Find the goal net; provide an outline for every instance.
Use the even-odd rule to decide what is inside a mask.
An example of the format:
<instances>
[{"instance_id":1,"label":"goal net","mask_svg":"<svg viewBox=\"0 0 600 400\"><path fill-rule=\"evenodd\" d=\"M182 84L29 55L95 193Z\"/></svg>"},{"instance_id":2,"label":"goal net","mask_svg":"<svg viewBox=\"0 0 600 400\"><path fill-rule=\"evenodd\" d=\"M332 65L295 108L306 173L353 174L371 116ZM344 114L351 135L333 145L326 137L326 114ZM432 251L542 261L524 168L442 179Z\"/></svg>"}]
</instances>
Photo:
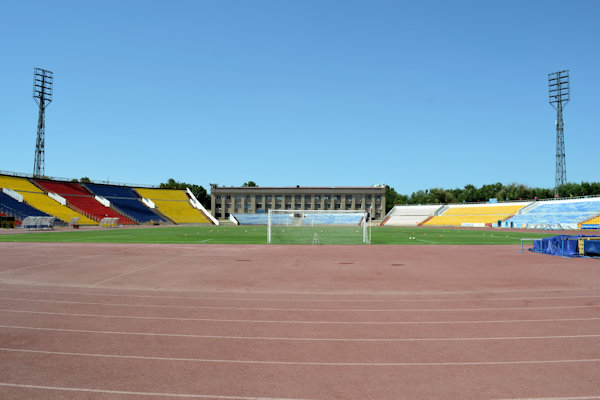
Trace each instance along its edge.
<instances>
[{"instance_id":1,"label":"goal net","mask_svg":"<svg viewBox=\"0 0 600 400\"><path fill-rule=\"evenodd\" d=\"M268 210L267 239L267 244L371 244L371 232L368 220L368 212L360 210L338 210L334 211L324 210Z\"/></svg>"}]
</instances>

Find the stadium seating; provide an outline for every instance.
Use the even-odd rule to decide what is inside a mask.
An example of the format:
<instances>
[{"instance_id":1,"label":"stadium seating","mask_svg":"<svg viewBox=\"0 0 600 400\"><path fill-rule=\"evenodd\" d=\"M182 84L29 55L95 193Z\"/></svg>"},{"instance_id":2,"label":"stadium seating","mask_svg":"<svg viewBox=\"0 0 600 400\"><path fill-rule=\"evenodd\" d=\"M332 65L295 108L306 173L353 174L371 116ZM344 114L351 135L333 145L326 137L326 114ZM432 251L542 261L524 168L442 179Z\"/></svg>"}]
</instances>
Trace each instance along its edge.
<instances>
[{"instance_id":1,"label":"stadium seating","mask_svg":"<svg viewBox=\"0 0 600 400\"><path fill-rule=\"evenodd\" d=\"M429 218L434 215L434 213L443 206L437 205L432 206L424 205L413 205L399 206L397 205L391 210L382 223L382 225L389 226L417 226Z\"/></svg>"},{"instance_id":2,"label":"stadium seating","mask_svg":"<svg viewBox=\"0 0 600 400\"><path fill-rule=\"evenodd\" d=\"M237 214L232 214L232 216L238 221L240 225L267 225L268 221L268 214L264 213L250 214ZM286 216L288 220L289 220L289 216Z\"/></svg>"},{"instance_id":3,"label":"stadium seating","mask_svg":"<svg viewBox=\"0 0 600 400\"><path fill-rule=\"evenodd\" d=\"M314 214L305 214L304 221L304 225L359 225L364 215L357 213L351 213L347 214L343 213L316 213Z\"/></svg>"},{"instance_id":4,"label":"stadium seating","mask_svg":"<svg viewBox=\"0 0 600 400\"><path fill-rule=\"evenodd\" d=\"M587 220L581 222L581 224L592 224L599 225L600 223L600 215L593 217Z\"/></svg>"},{"instance_id":5,"label":"stadium seating","mask_svg":"<svg viewBox=\"0 0 600 400\"><path fill-rule=\"evenodd\" d=\"M135 188L136 192L142 197L152 200L160 211L174 222L178 224L187 223L212 223L203 212L193 207L190 202L187 193L183 190L159 189Z\"/></svg>"},{"instance_id":6,"label":"stadium seating","mask_svg":"<svg viewBox=\"0 0 600 400\"><path fill-rule=\"evenodd\" d=\"M35 180L36 184L44 189L48 192L53 192L65 198L69 205L94 219L98 221L105 217L114 218L119 218L119 224L136 224L134 221L118 213L109 207L106 207L97 201L92 194L82 187L77 183L62 182L45 180Z\"/></svg>"},{"instance_id":7,"label":"stadium seating","mask_svg":"<svg viewBox=\"0 0 600 400\"><path fill-rule=\"evenodd\" d=\"M94 194L108 199L116 210L133 220L139 223L170 223L168 220L143 204L139 196L131 188L122 186L86 183L84 186Z\"/></svg>"},{"instance_id":8,"label":"stadium seating","mask_svg":"<svg viewBox=\"0 0 600 400\"><path fill-rule=\"evenodd\" d=\"M16 217L15 218L20 221L29 216L50 216L43 212L32 207L25 202L20 202L14 199L8 195L0 191L0 212L8 216Z\"/></svg>"},{"instance_id":9,"label":"stadium seating","mask_svg":"<svg viewBox=\"0 0 600 400\"><path fill-rule=\"evenodd\" d=\"M530 203L509 204L469 205L450 205L448 209L441 215L434 216L423 224L425 226L461 226L465 224L494 224L499 221L503 221L515 214Z\"/></svg>"},{"instance_id":10,"label":"stadium seating","mask_svg":"<svg viewBox=\"0 0 600 400\"><path fill-rule=\"evenodd\" d=\"M564 200L559 200L540 202L535 203L534 206L527 210L522 215L517 215L505 221L505 225L520 228L530 228L543 227L544 225L571 229L575 229L580 223L600 214L600 198L594 198L590 199Z\"/></svg>"},{"instance_id":11,"label":"stadium seating","mask_svg":"<svg viewBox=\"0 0 600 400\"><path fill-rule=\"evenodd\" d=\"M5 187L14 190L23 196L24 200L31 206L46 213L47 215L54 216L67 224L73 217L79 217L79 225L97 225L97 222L76 211L64 206L48 196L39 188L24 178L0 175L0 187Z\"/></svg>"}]
</instances>

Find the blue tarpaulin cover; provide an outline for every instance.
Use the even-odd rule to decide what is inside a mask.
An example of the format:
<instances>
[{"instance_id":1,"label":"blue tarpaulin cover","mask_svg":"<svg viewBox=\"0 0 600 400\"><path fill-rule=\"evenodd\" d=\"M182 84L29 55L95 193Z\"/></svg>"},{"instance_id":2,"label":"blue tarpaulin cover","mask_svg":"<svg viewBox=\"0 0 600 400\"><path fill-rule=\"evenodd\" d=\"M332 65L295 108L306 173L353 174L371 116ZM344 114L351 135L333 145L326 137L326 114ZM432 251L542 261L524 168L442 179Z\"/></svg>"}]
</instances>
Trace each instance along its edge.
<instances>
[{"instance_id":1,"label":"blue tarpaulin cover","mask_svg":"<svg viewBox=\"0 0 600 400\"><path fill-rule=\"evenodd\" d=\"M584 242L584 251L585 255L590 256L600 256L600 240L588 240Z\"/></svg>"},{"instance_id":2,"label":"blue tarpaulin cover","mask_svg":"<svg viewBox=\"0 0 600 400\"><path fill-rule=\"evenodd\" d=\"M531 251L544 254L555 255L569 257L578 257L578 239L586 237L599 237L596 235L578 235L574 236L566 235L555 236L546 238L539 240L535 240L532 248L528 249ZM597 242L595 241L586 241L586 244L592 242ZM585 252L587 256L588 254L587 248Z\"/></svg>"}]
</instances>

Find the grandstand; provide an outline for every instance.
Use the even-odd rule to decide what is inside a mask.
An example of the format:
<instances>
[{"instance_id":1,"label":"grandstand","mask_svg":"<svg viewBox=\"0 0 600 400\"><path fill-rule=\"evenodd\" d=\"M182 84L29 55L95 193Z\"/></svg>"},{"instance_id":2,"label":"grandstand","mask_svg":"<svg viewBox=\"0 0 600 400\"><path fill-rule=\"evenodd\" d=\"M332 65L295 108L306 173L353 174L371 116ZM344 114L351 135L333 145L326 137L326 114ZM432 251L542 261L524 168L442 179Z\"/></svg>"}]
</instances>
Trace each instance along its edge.
<instances>
[{"instance_id":1,"label":"grandstand","mask_svg":"<svg viewBox=\"0 0 600 400\"><path fill-rule=\"evenodd\" d=\"M519 214L514 216L503 223L503 226L508 227L535 229L577 229L581 223L596 217L600 214L600 198L565 200L543 201L533 203Z\"/></svg>"},{"instance_id":2,"label":"grandstand","mask_svg":"<svg viewBox=\"0 0 600 400\"><path fill-rule=\"evenodd\" d=\"M146 198L151 200L161 212L177 224L186 223L195 223L208 224L212 223L205 213L193 206L185 190L160 189L134 188L135 190L142 198Z\"/></svg>"},{"instance_id":3,"label":"grandstand","mask_svg":"<svg viewBox=\"0 0 600 400\"><path fill-rule=\"evenodd\" d=\"M19 221L23 221L26 217L31 216L49 216L48 214L32 207L28 204L23 201L20 202L7 194L1 191L0 192L0 214L7 216L15 217Z\"/></svg>"},{"instance_id":4,"label":"grandstand","mask_svg":"<svg viewBox=\"0 0 600 400\"><path fill-rule=\"evenodd\" d=\"M67 207L59 202L61 198L55 196L51 198L35 185L24 178L0 175L0 187L10 189L18 193L23 196L23 200L36 209L40 210L49 215L54 216L65 223L68 223L73 218L79 217L79 225L96 225L97 222L78 212Z\"/></svg>"},{"instance_id":5,"label":"grandstand","mask_svg":"<svg viewBox=\"0 0 600 400\"><path fill-rule=\"evenodd\" d=\"M446 210L440 210L442 214L434 216L422 224L425 226L484 226L492 224L496 225L499 221L503 221L513 216L520 210L530 204L529 202L521 202L517 203L511 203L476 205L448 205Z\"/></svg>"},{"instance_id":6,"label":"grandstand","mask_svg":"<svg viewBox=\"0 0 600 400\"><path fill-rule=\"evenodd\" d=\"M94 194L105 198L110 201L112 205L118 212L123 214L140 224L147 223L171 223L168 219L144 204L141 199L134 190L128 187L104 184L85 183L85 187Z\"/></svg>"},{"instance_id":7,"label":"grandstand","mask_svg":"<svg viewBox=\"0 0 600 400\"><path fill-rule=\"evenodd\" d=\"M439 210L444 206L438 205L408 205L400 206L396 205L390 210L381 223L381 226L418 226L431 217Z\"/></svg>"},{"instance_id":8,"label":"grandstand","mask_svg":"<svg viewBox=\"0 0 600 400\"><path fill-rule=\"evenodd\" d=\"M53 192L65 198L70 207L99 222L103 218L119 218L119 224L130 225L136 222L132 220L99 202L91 193L77 183L71 182L64 182L45 180L35 180L36 184L48 192Z\"/></svg>"}]
</instances>

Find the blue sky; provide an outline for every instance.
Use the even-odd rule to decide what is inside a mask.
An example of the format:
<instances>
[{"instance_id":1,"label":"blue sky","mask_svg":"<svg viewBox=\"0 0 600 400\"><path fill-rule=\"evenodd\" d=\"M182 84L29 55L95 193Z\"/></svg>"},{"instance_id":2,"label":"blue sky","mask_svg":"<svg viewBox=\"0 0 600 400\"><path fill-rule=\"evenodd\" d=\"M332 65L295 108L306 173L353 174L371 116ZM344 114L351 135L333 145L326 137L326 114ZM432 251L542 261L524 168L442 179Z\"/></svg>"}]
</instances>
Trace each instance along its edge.
<instances>
[{"instance_id":1,"label":"blue sky","mask_svg":"<svg viewBox=\"0 0 600 400\"><path fill-rule=\"evenodd\" d=\"M600 180L597 154L600 144L598 94L600 90L600 1L411 1L201 1L3 2L0 8L1 61L0 66L0 170L32 173L38 111L32 97L33 67L51 69L55 75L54 100L46 112L46 175L155 185L170 178L197 184L235 186L252 179L261 186L358 186L385 183L406 194L431 187L451 188L499 182L553 188L555 161L555 112L548 102L547 73L570 69L572 101L564 111L567 176L573 182Z\"/></svg>"}]
</instances>

